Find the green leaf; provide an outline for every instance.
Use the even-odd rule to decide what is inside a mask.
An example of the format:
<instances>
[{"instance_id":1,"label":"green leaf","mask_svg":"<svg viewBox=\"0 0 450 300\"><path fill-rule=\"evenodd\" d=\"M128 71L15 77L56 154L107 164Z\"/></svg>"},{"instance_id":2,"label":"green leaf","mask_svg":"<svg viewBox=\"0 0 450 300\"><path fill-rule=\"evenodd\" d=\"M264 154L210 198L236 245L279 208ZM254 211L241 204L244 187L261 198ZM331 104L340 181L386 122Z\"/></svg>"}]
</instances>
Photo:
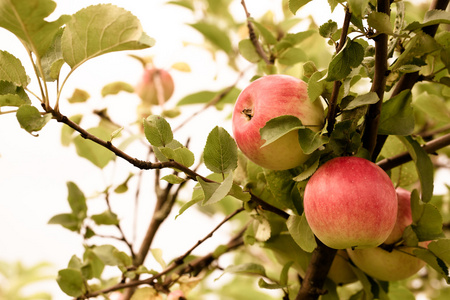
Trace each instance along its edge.
<instances>
[{"instance_id":1,"label":"green leaf","mask_svg":"<svg viewBox=\"0 0 450 300\"><path fill-rule=\"evenodd\" d=\"M271 236L271 232L272 230L270 224L268 220L262 216L261 216L255 215L257 216L254 216L255 221L253 222L255 235L254 236L256 240L264 242L268 240Z\"/></svg>"},{"instance_id":2,"label":"green leaf","mask_svg":"<svg viewBox=\"0 0 450 300\"><path fill-rule=\"evenodd\" d=\"M318 71L313 73L309 79L307 88L308 96L311 102L313 102L317 100L326 90L328 85L333 83L331 83L321 79L326 75L324 71Z\"/></svg>"},{"instance_id":3,"label":"green leaf","mask_svg":"<svg viewBox=\"0 0 450 300\"><path fill-rule=\"evenodd\" d=\"M164 180L172 184L180 184L186 181L186 180L177 176L173 174L169 174L161 178L161 180Z\"/></svg>"},{"instance_id":4,"label":"green leaf","mask_svg":"<svg viewBox=\"0 0 450 300\"><path fill-rule=\"evenodd\" d=\"M82 223L78 217L72 213L65 213L61 214L58 214L52 217L48 222L48 224L55 224L60 225L67 229L71 231L78 232L80 231Z\"/></svg>"},{"instance_id":5,"label":"green leaf","mask_svg":"<svg viewBox=\"0 0 450 300\"><path fill-rule=\"evenodd\" d=\"M406 64L411 64L414 58L421 57L429 53L431 53L439 49L440 45L436 41L434 38L427 34L422 32L418 32L406 45L405 49L395 62L391 67L392 70L396 70L402 66Z\"/></svg>"},{"instance_id":6,"label":"green leaf","mask_svg":"<svg viewBox=\"0 0 450 300\"><path fill-rule=\"evenodd\" d=\"M0 51L0 66L1 64L0 73L0 81L7 81L13 83L18 86L26 87L28 84L28 78L25 69L22 64L20 60L11 54L5 51Z\"/></svg>"},{"instance_id":7,"label":"green leaf","mask_svg":"<svg viewBox=\"0 0 450 300\"><path fill-rule=\"evenodd\" d=\"M25 104L32 104L28 96L23 87L19 86L11 82L4 81L0 81L0 107L5 106L10 106L19 107Z\"/></svg>"},{"instance_id":8,"label":"green leaf","mask_svg":"<svg viewBox=\"0 0 450 300\"><path fill-rule=\"evenodd\" d=\"M429 156L416 140L409 136L405 137L399 137L402 142L406 147L412 158L415 163L418 175L420 180L422 193L422 201L426 202L430 201L433 195L434 181L434 171L433 164Z\"/></svg>"},{"instance_id":9,"label":"green leaf","mask_svg":"<svg viewBox=\"0 0 450 300\"><path fill-rule=\"evenodd\" d=\"M203 156L204 162L206 167L213 172L223 174L233 170L237 168L237 146L234 140L224 128L217 126L209 133L206 143Z\"/></svg>"},{"instance_id":10,"label":"green leaf","mask_svg":"<svg viewBox=\"0 0 450 300\"><path fill-rule=\"evenodd\" d=\"M75 137L73 141L76 148L77 153L79 156L87 159L96 166L102 169L112 160L115 158L115 154L108 149L90 140L87 140L80 135ZM91 134L105 141L110 140L110 132L105 129L101 127L95 127L86 130Z\"/></svg>"},{"instance_id":11,"label":"green leaf","mask_svg":"<svg viewBox=\"0 0 450 300\"><path fill-rule=\"evenodd\" d=\"M80 219L84 219L87 213L87 208L86 199L84 194L74 182L68 182L66 183L68 190L68 202L71 208L72 212L72 213Z\"/></svg>"},{"instance_id":12,"label":"green leaf","mask_svg":"<svg viewBox=\"0 0 450 300\"><path fill-rule=\"evenodd\" d=\"M278 52L287 49L291 48L304 41L310 37L318 31L314 30L306 30L308 31L304 31L295 33L287 33L276 45L276 49Z\"/></svg>"},{"instance_id":13,"label":"green leaf","mask_svg":"<svg viewBox=\"0 0 450 300\"><path fill-rule=\"evenodd\" d=\"M423 203L425 204L421 204L421 214L416 222L413 223L412 227L417 236L420 241L426 241L435 239L443 236L442 225L442 217L438 209L434 205L427 203Z\"/></svg>"},{"instance_id":14,"label":"green leaf","mask_svg":"<svg viewBox=\"0 0 450 300\"><path fill-rule=\"evenodd\" d=\"M280 284L283 285L287 285L288 283L289 275L289 271L292 266L295 263L292 261L290 261L285 264L284 265L280 274Z\"/></svg>"},{"instance_id":15,"label":"green leaf","mask_svg":"<svg viewBox=\"0 0 450 300\"><path fill-rule=\"evenodd\" d=\"M288 220L287 220L286 224L288 228L289 232L296 243L305 251L311 253L317 246L314 235L311 230L307 222L304 214L301 216L293 215L289 216Z\"/></svg>"},{"instance_id":16,"label":"green leaf","mask_svg":"<svg viewBox=\"0 0 450 300\"><path fill-rule=\"evenodd\" d=\"M245 39L240 41L238 45L239 51L239 52L244 58L250 62L255 63L262 59L259 55L250 39Z\"/></svg>"},{"instance_id":17,"label":"green leaf","mask_svg":"<svg viewBox=\"0 0 450 300\"><path fill-rule=\"evenodd\" d=\"M27 48L41 58L50 46L55 36L59 30L66 22L70 20L70 16L64 15L52 22L48 22L44 20L56 9L56 3L50 0L11 0L7 1L0 1L0 26L8 30L17 36Z\"/></svg>"},{"instance_id":18,"label":"green leaf","mask_svg":"<svg viewBox=\"0 0 450 300\"><path fill-rule=\"evenodd\" d=\"M191 94L181 99L177 104L177 106L197 104L206 104L216 100L216 96L221 98L219 102L215 103L216 108L220 109L223 104L227 103L234 104L241 90L233 87L229 92L224 95L225 90L219 91L203 91Z\"/></svg>"},{"instance_id":19,"label":"green leaf","mask_svg":"<svg viewBox=\"0 0 450 300\"><path fill-rule=\"evenodd\" d=\"M115 188L114 191L116 193L124 193L128 191L128 184L129 180L135 175L132 173L130 173L123 183L122 183Z\"/></svg>"},{"instance_id":20,"label":"green leaf","mask_svg":"<svg viewBox=\"0 0 450 300\"><path fill-rule=\"evenodd\" d=\"M319 33L322 37L327 38L331 38L337 31L338 27L337 23L331 20L330 20L326 23L322 24L319 28Z\"/></svg>"},{"instance_id":21,"label":"green leaf","mask_svg":"<svg viewBox=\"0 0 450 300\"><path fill-rule=\"evenodd\" d=\"M405 90L400 93L392 98L388 100L383 103L380 117L378 133L386 135L398 135L405 136L410 134L413 132L415 123L413 109L411 105L412 95L410 90Z\"/></svg>"},{"instance_id":22,"label":"green leaf","mask_svg":"<svg viewBox=\"0 0 450 300\"><path fill-rule=\"evenodd\" d=\"M89 93L83 90L76 88L70 98L68 98L68 102L71 103L82 103L87 101L90 97Z\"/></svg>"},{"instance_id":23,"label":"green leaf","mask_svg":"<svg viewBox=\"0 0 450 300\"><path fill-rule=\"evenodd\" d=\"M323 135L322 136L320 132L315 132L308 128L301 128L298 132L298 138L300 145L300 146L305 154L310 154L316 150L320 147L329 142L329 138L327 136Z\"/></svg>"},{"instance_id":24,"label":"green leaf","mask_svg":"<svg viewBox=\"0 0 450 300\"><path fill-rule=\"evenodd\" d=\"M369 3L369 0L349 0L348 3L350 7L350 12L357 17L362 18L360 17L364 16Z\"/></svg>"},{"instance_id":25,"label":"green leaf","mask_svg":"<svg viewBox=\"0 0 450 300\"><path fill-rule=\"evenodd\" d=\"M119 220L117 215L109 210L106 211L100 214L94 215L91 216L91 219L98 225L117 225L119 224Z\"/></svg>"},{"instance_id":26,"label":"green leaf","mask_svg":"<svg viewBox=\"0 0 450 300\"><path fill-rule=\"evenodd\" d=\"M288 170L283 171L279 171L264 169L264 179L258 176L257 180L259 184L265 179L267 186L263 186L263 193L270 193L273 199L273 202L269 201L273 205L279 208L283 209L288 208L296 212L295 202L300 202L301 200L296 183L292 178L292 173ZM255 192L255 187L252 187L252 192ZM270 200L263 197L264 200Z\"/></svg>"},{"instance_id":27,"label":"green leaf","mask_svg":"<svg viewBox=\"0 0 450 300\"><path fill-rule=\"evenodd\" d=\"M428 244L427 248L431 251L438 257L447 264L449 264L450 266L450 239L439 239L435 241L434 241L429 244Z\"/></svg>"},{"instance_id":28,"label":"green leaf","mask_svg":"<svg viewBox=\"0 0 450 300\"><path fill-rule=\"evenodd\" d=\"M295 14L298 10L299 9L306 4L312 0L289 0L289 8L292 13Z\"/></svg>"},{"instance_id":29,"label":"green leaf","mask_svg":"<svg viewBox=\"0 0 450 300\"><path fill-rule=\"evenodd\" d=\"M215 203L221 200L226 196L227 196L231 189L233 184L233 178L231 170L225 179L222 183L211 182L207 182L203 180L199 177L197 177L198 182L199 182L204 194L204 198L202 204L202 205L206 205Z\"/></svg>"},{"instance_id":30,"label":"green leaf","mask_svg":"<svg viewBox=\"0 0 450 300\"><path fill-rule=\"evenodd\" d=\"M118 249L111 245L106 244L104 245L96 246L92 250L100 259L105 265L114 266L124 266L126 267L131 265L132 261L130 257L124 252L118 250Z\"/></svg>"},{"instance_id":31,"label":"green leaf","mask_svg":"<svg viewBox=\"0 0 450 300\"><path fill-rule=\"evenodd\" d=\"M173 139L173 134L169 123L163 118L159 116L155 115L148 116L143 122L145 135L147 139L152 146L158 147L165 146L170 143Z\"/></svg>"},{"instance_id":32,"label":"green leaf","mask_svg":"<svg viewBox=\"0 0 450 300\"><path fill-rule=\"evenodd\" d=\"M227 33L214 24L203 21L189 25L201 33L205 38L207 40L220 49L228 53L232 53L233 49L232 45Z\"/></svg>"},{"instance_id":33,"label":"green leaf","mask_svg":"<svg viewBox=\"0 0 450 300\"><path fill-rule=\"evenodd\" d=\"M447 283L450 283L449 272L448 266L439 258L431 251L427 249L415 249L413 252L414 255L424 261L435 270L444 278L446 279Z\"/></svg>"},{"instance_id":34,"label":"green leaf","mask_svg":"<svg viewBox=\"0 0 450 300\"><path fill-rule=\"evenodd\" d=\"M234 265L228 266L224 271L224 273L241 274L259 275L265 277L266 277L266 273L265 268L261 264L251 263L244 263L246 264Z\"/></svg>"},{"instance_id":35,"label":"green leaf","mask_svg":"<svg viewBox=\"0 0 450 300\"><path fill-rule=\"evenodd\" d=\"M382 33L387 34L393 34L392 24L391 24L389 15L384 13L374 11L369 14L367 21L369 26L376 29L376 30L378 34Z\"/></svg>"},{"instance_id":36,"label":"green leaf","mask_svg":"<svg viewBox=\"0 0 450 300\"><path fill-rule=\"evenodd\" d=\"M358 67L361 63L363 59L364 55L364 49L362 45L358 43L351 40L347 40L346 44L340 52L335 55L329 65L328 70L327 76L325 80L330 81L334 81L343 79L350 74L352 68Z\"/></svg>"},{"instance_id":37,"label":"green leaf","mask_svg":"<svg viewBox=\"0 0 450 300\"><path fill-rule=\"evenodd\" d=\"M258 286L261 288L266 289L281 289L287 287L286 285L282 285L277 283L270 283L266 282L263 278L260 278L258 282Z\"/></svg>"},{"instance_id":38,"label":"green leaf","mask_svg":"<svg viewBox=\"0 0 450 300\"><path fill-rule=\"evenodd\" d=\"M160 151L160 152L166 159L162 161L173 160L187 167L188 167L192 166L195 161L195 159L194 155L188 148L181 146L179 147L174 149L171 147L161 147L156 151Z\"/></svg>"},{"instance_id":39,"label":"green leaf","mask_svg":"<svg viewBox=\"0 0 450 300\"><path fill-rule=\"evenodd\" d=\"M378 95L374 92L369 92L369 93L356 96L353 100L352 100L344 107L341 108L344 110L351 110L361 106L373 104L378 103L379 99Z\"/></svg>"},{"instance_id":40,"label":"green leaf","mask_svg":"<svg viewBox=\"0 0 450 300\"><path fill-rule=\"evenodd\" d=\"M168 266L167 265L163 258L163 251L161 249L157 248L152 248L151 251L152 255L161 267L164 269Z\"/></svg>"},{"instance_id":41,"label":"green leaf","mask_svg":"<svg viewBox=\"0 0 450 300\"><path fill-rule=\"evenodd\" d=\"M84 278L89 279L98 278L100 279L102 274L105 267L105 265L94 252L90 249L86 249L86 250L83 256L84 262L83 266L81 268L82 274Z\"/></svg>"},{"instance_id":42,"label":"green leaf","mask_svg":"<svg viewBox=\"0 0 450 300\"><path fill-rule=\"evenodd\" d=\"M79 297L83 295L86 291L83 276L79 270L71 269L63 269L58 272L58 276L56 280L59 286L63 292L72 297Z\"/></svg>"},{"instance_id":43,"label":"green leaf","mask_svg":"<svg viewBox=\"0 0 450 300\"><path fill-rule=\"evenodd\" d=\"M17 119L22 128L26 130L27 132L31 133L35 131L40 131L47 123L53 116L49 113L42 116L38 109L36 107L26 104L21 106L20 106L16 114Z\"/></svg>"},{"instance_id":44,"label":"green leaf","mask_svg":"<svg viewBox=\"0 0 450 300\"><path fill-rule=\"evenodd\" d=\"M142 26L139 20L129 12L122 8L109 4L100 4L82 9L73 15L71 21L67 23L62 38L62 50L64 59L73 70L84 62L97 56L112 52L126 50L135 50L147 48L154 45L154 40L147 36L143 31Z\"/></svg>"},{"instance_id":45,"label":"green leaf","mask_svg":"<svg viewBox=\"0 0 450 300\"><path fill-rule=\"evenodd\" d=\"M277 60L280 64L289 65L293 65L302 62L306 61L308 57L307 56L306 54L302 49L298 48L289 48L279 56Z\"/></svg>"},{"instance_id":46,"label":"green leaf","mask_svg":"<svg viewBox=\"0 0 450 300\"><path fill-rule=\"evenodd\" d=\"M265 27L261 24L253 20L251 20L251 21L264 39L265 43L272 45L276 44L277 42L277 40L273 34Z\"/></svg>"},{"instance_id":47,"label":"green leaf","mask_svg":"<svg viewBox=\"0 0 450 300\"><path fill-rule=\"evenodd\" d=\"M314 161L310 166L305 169L299 174L293 178L293 180L298 182L303 181L307 179L314 174L318 167L320 162L320 160L317 156ZM305 162L305 166L311 160L309 158L307 162Z\"/></svg>"},{"instance_id":48,"label":"green leaf","mask_svg":"<svg viewBox=\"0 0 450 300\"><path fill-rule=\"evenodd\" d=\"M431 118L436 120L440 122L450 123L450 111L445 101L439 96L433 94L429 94L425 92L419 95L414 101L413 105L421 110L425 113Z\"/></svg>"},{"instance_id":49,"label":"green leaf","mask_svg":"<svg viewBox=\"0 0 450 300\"><path fill-rule=\"evenodd\" d=\"M43 69L44 75L45 80L51 82L55 81L59 77L60 71L64 63L61 47L61 40L63 29L60 29L55 35L53 40L50 46L41 59L41 64Z\"/></svg>"},{"instance_id":50,"label":"green leaf","mask_svg":"<svg viewBox=\"0 0 450 300\"><path fill-rule=\"evenodd\" d=\"M443 10L430 10L425 13L425 15L423 23L416 22L413 22L406 27L405 30L409 30L413 31L422 28L426 26L435 25L442 23L446 24L450 24L450 12Z\"/></svg>"},{"instance_id":51,"label":"green leaf","mask_svg":"<svg viewBox=\"0 0 450 300\"><path fill-rule=\"evenodd\" d=\"M261 139L265 140L265 143L261 147L269 145L290 132L304 127L302 124L301 120L294 116L288 115L277 117L270 120L266 123L264 127L260 129Z\"/></svg>"},{"instance_id":52,"label":"green leaf","mask_svg":"<svg viewBox=\"0 0 450 300\"><path fill-rule=\"evenodd\" d=\"M119 81L115 81L117 82L113 82L106 85L102 88L101 93L102 97L104 97L108 95L115 95L122 91L130 93L134 93L134 87L131 85L125 82Z\"/></svg>"}]
</instances>

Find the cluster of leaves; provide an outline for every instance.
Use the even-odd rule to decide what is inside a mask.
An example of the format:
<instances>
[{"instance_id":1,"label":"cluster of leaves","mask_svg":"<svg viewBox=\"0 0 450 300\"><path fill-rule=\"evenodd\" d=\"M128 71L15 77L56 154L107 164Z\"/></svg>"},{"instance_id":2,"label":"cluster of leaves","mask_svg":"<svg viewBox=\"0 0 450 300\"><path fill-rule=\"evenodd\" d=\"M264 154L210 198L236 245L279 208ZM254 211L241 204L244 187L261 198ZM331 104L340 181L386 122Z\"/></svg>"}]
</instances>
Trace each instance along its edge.
<instances>
[{"instance_id":1,"label":"cluster of leaves","mask_svg":"<svg viewBox=\"0 0 450 300\"><path fill-rule=\"evenodd\" d=\"M109 205L109 195L127 192L129 180L139 172L132 172L121 185L104 189L99 195L106 199L107 209L99 214L89 214L85 195L74 182L67 183L70 212L56 215L48 223L60 225L83 236L85 244L83 257L73 256L65 269L59 271L57 281L64 293L76 298L107 297L112 291L121 291L131 299L161 299L161 295L177 287L188 293L197 284L204 295L211 291L201 280L219 267L217 261L222 255L243 245L236 253L233 264L224 268L223 273L237 274L232 281L215 292L234 300L238 289L240 299L269 299L267 295L248 288L248 278L242 279L241 275L257 276L259 288L279 291L287 299L294 299L301 286L296 276L304 276L313 253L318 246L303 214L302 195L308 179L320 165L333 157L355 155L383 163L384 159L408 153L413 161L385 168L397 186L413 189L420 183L420 194L415 190L412 195L413 224L406 229L403 238L405 244L416 247L419 241L435 240L425 249L415 249L414 254L428 263L433 274L448 281L449 243L444 230L450 221L448 196L433 196L435 160L424 148L425 142L444 135L449 130L450 112L447 99L450 94L449 60L450 48L448 32L428 33L430 26L450 23L448 11L429 10L422 19L422 10L407 2L396 1L394 17L377 9L373 0L328 1L332 11L343 5L346 15L342 28L332 19L318 27L313 21L308 31L292 32L300 21L294 14L311 0L283 1L283 20L278 21L270 11L259 20L253 19L242 0L242 11L248 16L244 23L237 22L230 12L231 0L184 0L167 2L190 10L198 19L189 26L203 35L212 54L225 53L230 67L238 73L248 64L254 66L255 76L278 73L292 74L308 82L308 95L311 101L325 101L328 113L326 126L317 132L304 127L298 117L284 116L269 121L260 133L268 145L291 131L297 131L303 151L312 156L303 166L285 171L274 171L261 168L240 154L232 137L223 127L215 127L210 131L199 164L203 164L209 173L204 176L196 172L194 153L176 139L170 124L163 116L151 115L138 122L139 133L126 136L121 126L114 123L105 110L95 112L100 118L99 125L86 130L81 126L83 115L68 118L58 111L61 91L69 77L81 64L95 57L115 51L144 49L153 45L153 40L144 33L139 21L126 10L107 4L90 6L70 16L62 16L52 23L44 20L57 6L50 0L0 0L0 26L10 31L22 41L31 58L41 94L28 90L29 78L20 60L10 53L0 50L0 107L15 108L1 113L15 113L21 127L30 133L40 131L52 118L67 125L62 130L62 144L67 146L73 143L79 156L87 159L102 170L119 156L140 169L154 169L157 179L155 186L156 207L146 237L138 253L123 233L118 216ZM160 225L174 208L177 201L181 203L178 216L194 206L207 213L224 213L226 222L242 211L246 212L232 219L240 229L239 234L207 256L197 257L190 254L201 242L168 264L163 261L161 251L151 248L151 242ZM329 279L324 284L328 293L321 298L336 299L348 292L353 299L394 299L414 296L404 286L378 281L355 269L360 283L350 288L338 287ZM177 106L200 104L221 109L235 102L240 90L234 85L218 90L206 90L187 95L178 101ZM129 250L123 251L112 245L91 243L93 237L101 237L101 226L111 226L117 229ZM133 159L123 151L142 136L154 162ZM371 150L367 143L374 133L367 129L373 124L369 112L377 103L382 103L376 126L377 146ZM102 90L102 95L112 95L120 91L133 92L131 85L113 82ZM161 266L162 272L146 269L144 261L150 251ZM190 181L195 181L190 200L180 201L178 192ZM76 90L68 102L83 103L90 97L84 90ZM386 57L380 61L376 43L383 37L387 38ZM56 81L57 98L52 102L47 89ZM118 276L107 278L104 271L107 266L115 267ZM403 83L409 74L417 74L415 87ZM449 157L448 143L439 148L439 154ZM71 69L63 79L60 73L64 63ZM42 109L31 101L29 95L35 96ZM379 84L379 78L386 75L385 84ZM373 84L369 92L366 88L368 82Z\"/></svg>"}]
</instances>

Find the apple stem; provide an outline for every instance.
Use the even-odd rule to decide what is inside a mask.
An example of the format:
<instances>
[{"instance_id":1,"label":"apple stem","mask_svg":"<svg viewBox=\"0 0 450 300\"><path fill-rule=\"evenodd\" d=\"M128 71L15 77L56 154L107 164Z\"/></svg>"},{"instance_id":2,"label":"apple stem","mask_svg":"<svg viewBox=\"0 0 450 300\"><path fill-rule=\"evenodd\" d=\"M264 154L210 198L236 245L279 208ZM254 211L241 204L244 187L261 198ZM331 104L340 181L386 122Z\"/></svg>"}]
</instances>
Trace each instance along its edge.
<instances>
[{"instance_id":1,"label":"apple stem","mask_svg":"<svg viewBox=\"0 0 450 300\"><path fill-rule=\"evenodd\" d=\"M253 109L249 108L245 108L247 109L242 110L242 112L246 117L249 122L252 119L253 115Z\"/></svg>"}]
</instances>

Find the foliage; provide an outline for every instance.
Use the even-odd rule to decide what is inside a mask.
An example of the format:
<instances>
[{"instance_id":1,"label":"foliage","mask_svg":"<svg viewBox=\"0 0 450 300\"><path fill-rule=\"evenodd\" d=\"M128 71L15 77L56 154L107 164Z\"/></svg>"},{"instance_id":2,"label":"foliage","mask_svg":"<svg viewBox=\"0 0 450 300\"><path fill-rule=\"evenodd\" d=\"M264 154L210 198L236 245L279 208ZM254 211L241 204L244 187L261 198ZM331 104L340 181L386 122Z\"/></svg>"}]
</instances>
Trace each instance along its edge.
<instances>
[{"instance_id":1,"label":"foliage","mask_svg":"<svg viewBox=\"0 0 450 300\"><path fill-rule=\"evenodd\" d=\"M441 28L450 23L447 0L434 0L430 8L404 1L372 0L328 1L330 11L342 10L346 18L317 24L311 19L308 29L299 29L300 18L295 15L312 1L293 0L280 2L283 18L276 18L271 10L258 19L253 18L244 1L188 0L168 1L166 5L180 8L192 14L194 22L186 24L205 39L203 47L217 59L225 57L229 68L236 78L236 84L215 89L209 87L191 94L184 93L174 107L142 106L138 109L136 119L123 126L115 122L106 109L94 112L100 119L97 125L87 128L84 115L67 116L60 108L62 90L73 73L83 72L80 66L92 59L112 52L143 50L153 46L154 40L147 35L139 20L125 9L109 4L88 6L72 15L52 16L56 3L51 0L0 0L0 26L14 34L23 44L34 66L28 70L14 54L0 50L0 114L15 114L20 127L33 135L56 122L64 123L60 142L65 146L74 145L77 155L107 173L107 166L123 160L135 168L120 185L99 187L96 198L105 200L104 212L93 212L80 184L67 182L69 211L52 217L48 224L57 224L83 237L84 253L74 255L55 277L60 289L72 298L85 299L102 296L106 299L119 291L128 299L160 299L172 291L181 290L187 298L199 299L208 294L218 294L222 299L271 299L264 291L269 290L286 299L301 299L309 281L320 284L306 291L312 298L333 299L406 299L423 292L433 299L444 299L449 293L449 191L447 195L434 195L434 175L441 166L440 159L449 158L450 82L450 52L449 33ZM376 162L389 173L394 184L412 191L413 224L404 231L403 242L417 248L413 254L428 263L426 270L415 277L421 280L421 288L411 286L411 280L393 283L378 281L352 266L359 280L351 285L337 286L317 266L335 256L321 257L325 246L317 242L303 214L302 195L308 179L320 165L334 157L348 155L361 156ZM296 117L284 116L269 121L260 132L268 144L296 129L304 152L312 155L304 165L285 171L266 170L247 160L238 150L232 136L222 127L211 128L200 158L177 134L178 128L190 126L189 121L210 107L230 112L242 87L248 84L248 79L276 73L293 75L308 82L308 95L311 101L321 101L327 105L326 125L317 133L305 128ZM173 210L188 216L194 208L206 214L223 215L223 221L193 247L168 262L164 261L161 251L152 247L152 242L161 225ZM123 233L122 221L109 203L110 196L125 197L134 177L141 177L143 171L154 173L154 210L146 236L138 243ZM225 223L231 223L236 231L212 252L202 256L192 253ZM135 98L133 83L113 82L100 88L102 97L112 97L124 91ZM66 105L86 105L93 96L77 88ZM125 245L125 252L107 242L101 242L105 228L119 232L115 238ZM238 2L247 19L241 23L231 12L231 2ZM189 106L199 108L196 113L179 124L179 112ZM183 62L175 62L171 72L190 72L190 66ZM151 255L159 263L161 271L148 267L145 259ZM128 147L143 144L140 158L134 158ZM145 56L131 54L147 68L152 67L151 61ZM28 89L30 79L39 83L38 92ZM224 265L222 257L233 252L231 265ZM432 240L427 249L418 247L418 242ZM109 277L106 267L115 269L117 275ZM191 198L186 200L179 191L187 191ZM228 283L220 284L222 276L231 278ZM138 180L137 190L147 185ZM217 286L207 281L208 277L215 279ZM161 82L156 82L156 90L161 90Z\"/></svg>"}]
</instances>

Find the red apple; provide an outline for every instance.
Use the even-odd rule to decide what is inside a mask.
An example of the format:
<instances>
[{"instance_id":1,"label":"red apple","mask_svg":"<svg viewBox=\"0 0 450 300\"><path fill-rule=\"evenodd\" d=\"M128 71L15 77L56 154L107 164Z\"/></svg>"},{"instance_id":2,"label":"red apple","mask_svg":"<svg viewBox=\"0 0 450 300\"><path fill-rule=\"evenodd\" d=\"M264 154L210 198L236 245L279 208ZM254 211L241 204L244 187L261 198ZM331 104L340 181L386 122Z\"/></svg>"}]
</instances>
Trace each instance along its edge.
<instances>
[{"instance_id":1,"label":"red apple","mask_svg":"<svg viewBox=\"0 0 450 300\"><path fill-rule=\"evenodd\" d=\"M137 85L135 89L136 92L144 103L148 105L161 105L167 101L172 95L174 91L174 82L169 72L163 69L153 68L145 68L141 80Z\"/></svg>"},{"instance_id":2,"label":"red apple","mask_svg":"<svg viewBox=\"0 0 450 300\"><path fill-rule=\"evenodd\" d=\"M278 116L289 115L296 116L301 120L303 125L308 126L314 130L320 129L323 125L324 114L322 105L320 101L310 102L307 93L307 84L298 78L286 75L268 75L254 81L242 91L237 100L233 112L232 123L233 135L240 150L252 161L262 167L275 170L284 170L296 167L305 162L308 156L304 154L299 144L297 131L290 132L267 146L261 147L265 142L260 135L260 130L270 120Z\"/></svg>"},{"instance_id":3,"label":"red apple","mask_svg":"<svg viewBox=\"0 0 450 300\"><path fill-rule=\"evenodd\" d=\"M304 194L304 210L306 218L314 234L326 245L334 249L357 248L366 248L378 246L385 241L394 227L397 216L397 198L395 189L388 175L377 165L365 159L357 157L338 157L327 162L318 169L309 180L306 186Z\"/></svg>"},{"instance_id":4,"label":"red apple","mask_svg":"<svg viewBox=\"0 0 450 300\"><path fill-rule=\"evenodd\" d=\"M393 244L397 242L402 238L403 232L407 226L411 225L412 223L411 201L410 200L411 196L411 192L402 188L397 188L396 190L398 202L398 206L397 219L394 228L387 239L384 242L384 244Z\"/></svg>"},{"instance_id":5,"label":"red apple","mask_svg":"<svg viewBox=\"0 0 450 300\"><path fill-rule=\"evenodd\" d=\"M415 247L397 246L391 252L379 247L364 249L347 249L350 258L356 266L370 276L383 281L396 281L408 278L417 273L421 268L425 266L425 262L414 256L412 253ZM420 242L419 245L423 247L427 246L429 242Z\"/></svg>"}]
</instances>

